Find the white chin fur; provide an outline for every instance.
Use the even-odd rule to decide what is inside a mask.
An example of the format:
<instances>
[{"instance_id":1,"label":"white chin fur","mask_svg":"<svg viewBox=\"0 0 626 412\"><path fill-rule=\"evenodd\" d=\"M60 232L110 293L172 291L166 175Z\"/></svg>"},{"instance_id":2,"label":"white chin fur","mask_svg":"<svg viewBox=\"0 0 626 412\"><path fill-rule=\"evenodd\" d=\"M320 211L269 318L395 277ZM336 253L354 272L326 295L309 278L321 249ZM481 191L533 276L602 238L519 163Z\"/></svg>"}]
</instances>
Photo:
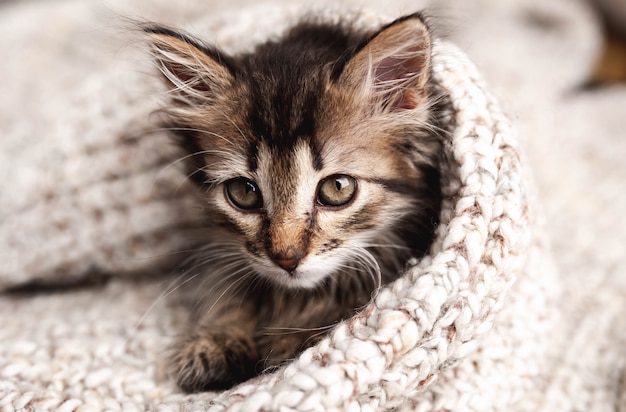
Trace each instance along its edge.
<instances>
[{"instance_id":1,"label":"white chin fur","mask_svg":"<svg viewBox=\"0 0 626 412\"><path fill-rule=\"evenodd\" d=\"M289 289L313 289L317 286L332 273L336 270L339 262L331 262L327 261L324 265L315 265L305 261L291 273L276 266L272 263L259 265L254 265L255 271L261 276L269 280L273 283Z\"/></svg>"}]
</instances>

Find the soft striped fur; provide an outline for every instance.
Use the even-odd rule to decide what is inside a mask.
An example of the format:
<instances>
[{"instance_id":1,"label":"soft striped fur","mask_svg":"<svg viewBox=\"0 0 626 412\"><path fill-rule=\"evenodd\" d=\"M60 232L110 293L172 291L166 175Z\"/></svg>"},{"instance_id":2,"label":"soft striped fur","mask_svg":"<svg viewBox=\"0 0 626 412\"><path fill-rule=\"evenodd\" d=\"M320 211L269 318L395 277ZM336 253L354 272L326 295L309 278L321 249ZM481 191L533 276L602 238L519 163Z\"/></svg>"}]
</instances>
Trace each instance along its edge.
<instances>
[{"instance_id":1,"label":"soft striped fur","mask_svg":"<svg viewBox=\"0 0 626 412\"><path fill-rule=\"evenodd\" d=\"M409 259L425 254L438 221L440 198L438 165L441 156L447 101L430 81L431 37L422 17L416 13L397 20L375 32L364 32L351 27L349 23L329 24L315 20L302 21L278 40L259 45L253 52L232 57L184 33L159 26L145 26L155 61L171 88L171 104L164 109L167 127L174 131L189 154L193 177L203 189L208 220L203 244L188 275L200 277L191 326L173 352L173 371L180 386L187 392L227 387L284 362L315 341L329 327L366 305L378 287L397 278ZM329 205L319 191L342 197L339 205ZM237 199L249 201L244 210Z\"/></svg>"}]
</instances>

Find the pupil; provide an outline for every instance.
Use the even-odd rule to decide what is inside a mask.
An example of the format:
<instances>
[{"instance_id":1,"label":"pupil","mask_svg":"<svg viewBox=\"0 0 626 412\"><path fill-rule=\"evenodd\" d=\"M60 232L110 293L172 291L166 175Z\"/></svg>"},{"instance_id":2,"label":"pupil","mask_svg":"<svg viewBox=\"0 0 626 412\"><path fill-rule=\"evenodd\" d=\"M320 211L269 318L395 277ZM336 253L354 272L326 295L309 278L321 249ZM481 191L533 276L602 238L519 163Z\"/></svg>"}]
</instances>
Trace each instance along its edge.
<instances>
[{"instance_id":1,"label":"pupil","mask_svg":"<svg viewBox=\"0 0 626 412\"><path fill-rule=\"evenodd\" d=\"M340 191L348 185L347 183L347 179L345 178L337 178L335 181L335 185L338 192Z\"/></svg>"},{"instance_id":2,"label":"pupil","mask_svg":"<svg viewBox=\"0 0 626 412\"><path fill-rule=\"evenodd\" d=\"M255 187L249 182L245 182L245 188L244 190L246 195L251 194L249 193L255 192Z\"/></svg>"}]
</instances>

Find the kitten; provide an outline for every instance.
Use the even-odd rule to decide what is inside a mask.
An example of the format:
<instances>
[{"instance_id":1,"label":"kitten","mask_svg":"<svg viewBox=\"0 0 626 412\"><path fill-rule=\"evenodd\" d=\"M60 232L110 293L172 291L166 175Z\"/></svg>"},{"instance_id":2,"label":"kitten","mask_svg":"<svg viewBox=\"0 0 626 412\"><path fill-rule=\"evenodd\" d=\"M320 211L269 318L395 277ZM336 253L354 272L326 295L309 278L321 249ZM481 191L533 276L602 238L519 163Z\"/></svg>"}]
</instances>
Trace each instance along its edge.
<instances>
[{"instance_id":1,"label":"kitten","mask_svg":"<svg viewBox=\"0 0 626 412\"><path fill-rule=\"evenodd\" d=\"M172 89L170 105L164 109L166 126L175 132L193 164L192 176L202 189L207 218L204 244L197 259L204 281L197 293L196 309L189 330L181 339L172 358L172 370L181 388L188 392L226 388L285 362L319 339L329 327L361 310L380 286L399 277L410 257L421 257L429 247L438 218L441 198L438 167L441 157L444 101L430 77L431 35L420 14L413 14L396 20L372 33L354 28L350 24L305 20L290 29L279 39L258 45L253 52L231 56L179 31L159 26L144 26L157 65Z\"/></svg>"}]
</instances>

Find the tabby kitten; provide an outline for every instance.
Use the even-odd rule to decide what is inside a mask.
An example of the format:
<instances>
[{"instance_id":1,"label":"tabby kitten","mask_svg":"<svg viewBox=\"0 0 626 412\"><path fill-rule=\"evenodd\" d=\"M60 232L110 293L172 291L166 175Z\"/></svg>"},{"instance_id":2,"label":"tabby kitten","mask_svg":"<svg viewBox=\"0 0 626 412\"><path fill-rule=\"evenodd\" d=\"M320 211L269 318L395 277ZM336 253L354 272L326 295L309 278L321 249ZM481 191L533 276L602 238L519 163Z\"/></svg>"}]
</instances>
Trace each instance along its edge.
<instances>
[{"instance_id":1,"label":"tabby kitten","mask_svg":"<svg viewBox=\"0 0 626 412\"><path fill-rule=\"evenodd\" d=\"M348 24L306 20L289 29L280 39L258 45L254 51L232 56L180 32L160 26L145 26L155 61L171 89L171 104L165 108L166 126L176 132L183 147L188 151L194 178L202 189L207 219L204 243L197 258L194 275L202 274L191 325L178 344L172 359L172 370L182 390L190 392L226 388L285 362L316 341L330 326L349 317L369 302L378 287L397 278L409 258L422 256L430 245L440 208L440 188L438 166L441 155L441 97L430 79L431 36L419 13L400 18L374 32L362 31Z\"/></svg>"}]
</instances>

